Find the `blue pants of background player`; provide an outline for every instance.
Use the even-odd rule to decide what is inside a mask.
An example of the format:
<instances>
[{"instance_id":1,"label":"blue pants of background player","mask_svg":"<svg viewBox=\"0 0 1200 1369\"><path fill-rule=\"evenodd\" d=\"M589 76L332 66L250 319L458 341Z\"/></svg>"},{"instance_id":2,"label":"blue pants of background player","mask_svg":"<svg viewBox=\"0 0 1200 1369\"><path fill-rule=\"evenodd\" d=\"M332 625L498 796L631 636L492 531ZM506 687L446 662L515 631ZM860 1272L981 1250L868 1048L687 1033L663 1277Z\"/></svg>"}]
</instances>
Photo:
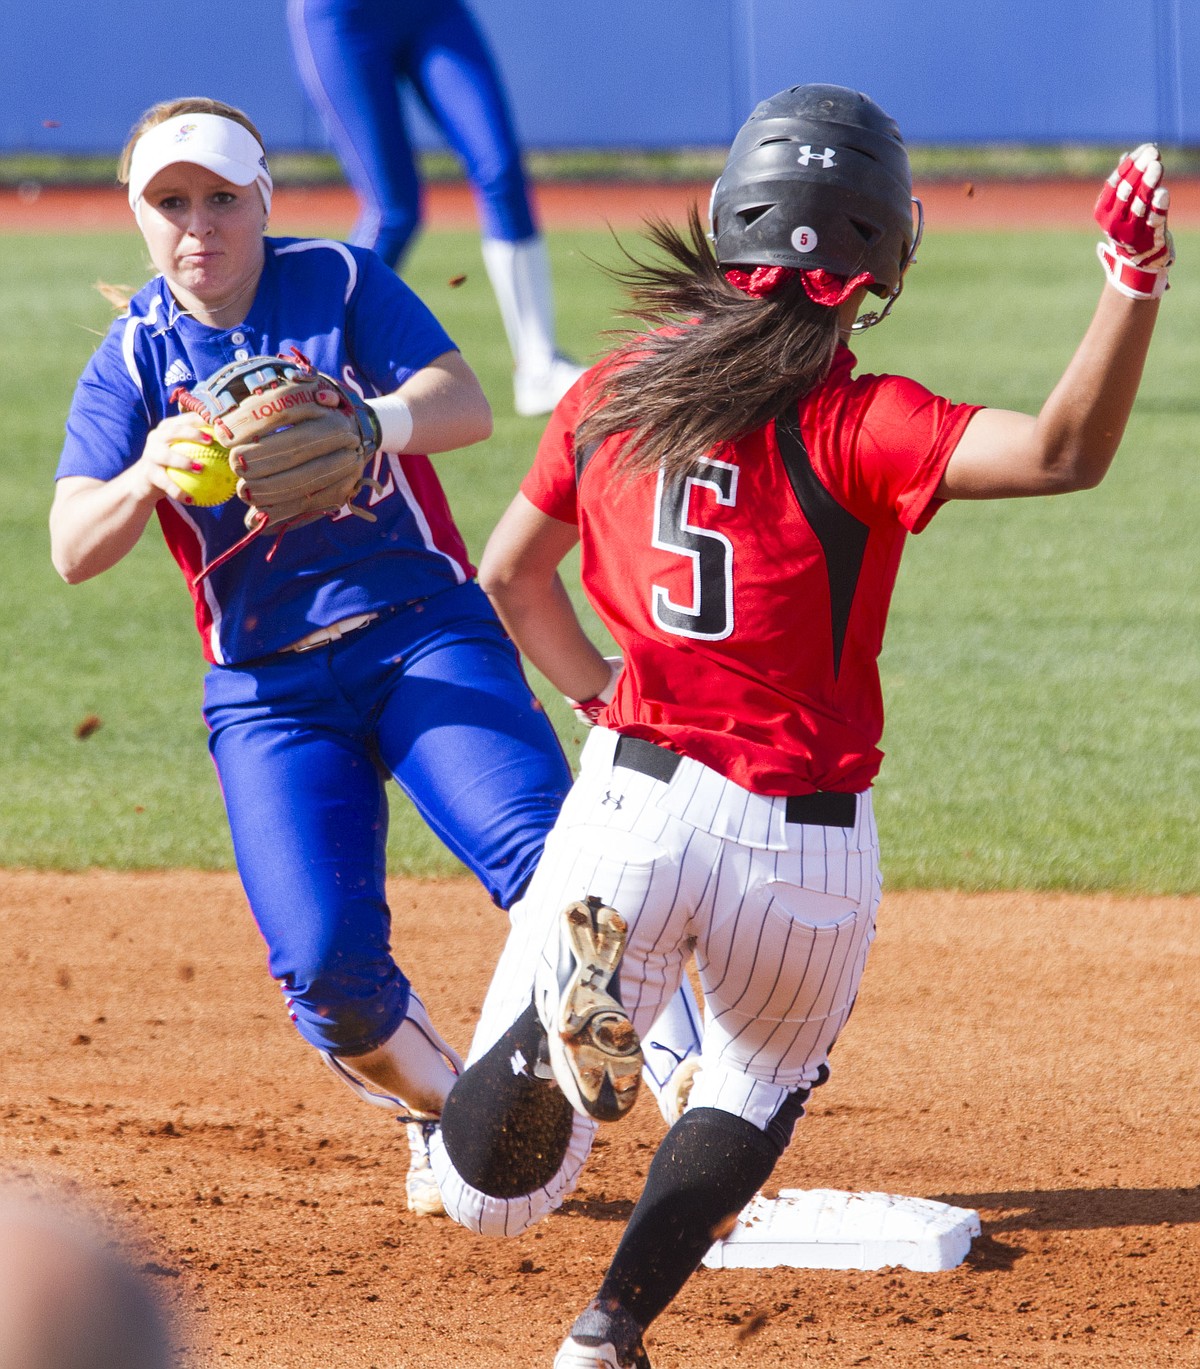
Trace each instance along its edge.
<instances>
[{"instance_id":1,"label":"blue pants of background player","mask_svg":"<svg viewBox=\"0 0 1200 1369\"><path fill-rule=\"evenodd\" d=\"M374 249L392 266L400 260L421 218L421 187L411 142L406 128L398 82L408 82L463 163L476 195L485 238L518 243L535 235L519 149L498 73L472 16L457 0L289 0L289 20L300 75L330 134L340 160L363 208L351 240Z\"/></svg>"},{"instance_id":2,"label":"blue pants of background player","mask_svg":"<svg viewBox=\"0 0 1200 1369\"><path fill-rule=\"evenodd\" d=\"M524 678L517 655L480 589L472 582L405 607L335 643L301 654L284 653L249 665L213 667L206 680L204 712L230 823L237 864L254 915L268 947L270 972L281 984L302 1035L318 1049L353 1056L386 1042L407 1015L409 984L390 953L390 916L385 892L386 778L393 775L435 833L476 874L499 906L508 907L528 881L570 783L570 771L554 731Z\"/></svg>"},{"instance_id":3,"label":"blue pants of background player","mask_svg":"<svg viewBox=\"0 0 1200 1369\"><path fill-rule=\"evenodd\" d=\"M288 22L298 73L327 130L361 206L352 241L374 249L393 267L401 260L421 219L421 185L401 101L401 85L410 85L462 163L475 196L481 223L481 251L513 358L514 407L520 415L548 414L582 370L558 351L549 257L546 244L534 221L519 146L495 63L474 18L459 0L288 0Z\"/></svg>"}]
</instances>

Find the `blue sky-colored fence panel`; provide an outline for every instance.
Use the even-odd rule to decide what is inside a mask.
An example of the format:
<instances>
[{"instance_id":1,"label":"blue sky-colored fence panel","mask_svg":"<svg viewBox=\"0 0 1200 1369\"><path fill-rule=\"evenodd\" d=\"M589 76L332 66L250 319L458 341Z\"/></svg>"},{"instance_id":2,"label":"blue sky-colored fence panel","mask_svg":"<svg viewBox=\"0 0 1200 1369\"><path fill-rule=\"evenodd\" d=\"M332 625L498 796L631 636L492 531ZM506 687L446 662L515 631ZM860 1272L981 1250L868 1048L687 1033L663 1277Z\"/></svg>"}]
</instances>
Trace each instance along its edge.
<instances>
[{"instance_id":1,"label":"blue sky-colored fence panel","mask_svg":"<svg viewBox=\"0 0 1200 1369\"><path fill-rule=\"evenodd\" d=\"M910 142L1135 142L1151 136L1167 143L1200 144L1200 6L1193 0L1006 0L980 6L940 0L904 7L891 0L826 0L818 7L791 0L607 0L602 6L559 0L475 0L475 11L496 48L520 133L530 147L656 148L726 144L755 101L791 83L824 79L863 88L895 115ZM284 0L214 0L182 17L140 0L59 0L37 7L24 0L0 1L0 151L116 152L137 114L157 100L183 94L215 95L248 109L274 149L324 148L325 136L298 83L283 30ZM434 146L437 134L418 117L419 142ZM221 40L198 41L200 28Z\"/></svg>"}]
</instances>

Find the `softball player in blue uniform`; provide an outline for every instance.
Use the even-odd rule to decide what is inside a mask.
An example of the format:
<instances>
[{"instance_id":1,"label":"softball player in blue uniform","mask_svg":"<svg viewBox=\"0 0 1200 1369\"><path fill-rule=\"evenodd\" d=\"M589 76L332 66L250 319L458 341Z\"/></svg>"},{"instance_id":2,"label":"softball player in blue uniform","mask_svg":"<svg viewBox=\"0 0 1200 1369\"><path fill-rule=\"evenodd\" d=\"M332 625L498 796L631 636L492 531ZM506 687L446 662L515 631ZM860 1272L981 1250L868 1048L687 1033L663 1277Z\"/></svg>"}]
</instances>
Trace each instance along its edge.
<instances>
[{"instance_id":1,"label":"softball player in blue uniform","mask_svg":"<svg viewBox=\"0 0 1200 1369\"><path fill-rule=\"evenodd\" d=\"M506 909L529 879L570 782L570 771L551 726L524 679L518 657L481 590L426 452L459 448L489 435L491 413L476 379L432 314L373 252L329 241L264 237L272 187L260 137L242 113L215 101L181 100L154 107L136 126L122 166L134 211L159 274L135 296L88 363L71 404L51 520L53 563L68 583L86 580L121 560L155 514L189 585L206 659L204 711L241 877L297 1029L357 1091L402 1113L435 1118L460 1066L391 955L385 885L386 777L395 777L436 833ZM196 508L170 476L173 440L205 438L201 418L179 410L171 396L232 361L294 348L374 407L383 434L369 485L354 498L375 521L341 512L273 538L265 534L222 561L245 534L242 502ZM410 1171L410 1207L436 1211L441 1202L427 1168ZM691 1037L685 1010L673 1054L686 1055ZM420 1163L429 1132L413 1123L410 1134Z\"/></svg>"},{"instance_id":2,"label":"softball player in blue uniform","mask_svg":"<svg viewBox=\"0 0 1200 1369\"><path fill-rule=\"evenodd\" d=\"M546 414L581 372L579 367L556 352L549 259L532 213L520 152L499 74L473 16L459 0L288 0L288 20L298 72L331 137L343 167L361 202L361 213L351 241L374 248L390 266L401 260L421 218L421 187L397 83L409 83L464 166L478 203L485 265L497 299L515 363L514 396L518 414Z\"/></svg>"}]
</instances>

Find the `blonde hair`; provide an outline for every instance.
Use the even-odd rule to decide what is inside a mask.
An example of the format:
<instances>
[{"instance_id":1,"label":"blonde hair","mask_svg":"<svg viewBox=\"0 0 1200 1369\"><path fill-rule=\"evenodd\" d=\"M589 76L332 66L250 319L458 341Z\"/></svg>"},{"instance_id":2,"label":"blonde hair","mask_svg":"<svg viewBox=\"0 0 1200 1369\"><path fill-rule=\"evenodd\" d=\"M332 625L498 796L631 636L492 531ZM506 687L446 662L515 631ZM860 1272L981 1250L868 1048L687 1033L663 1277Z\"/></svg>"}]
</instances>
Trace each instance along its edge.
<instances>
[{"instance_id":1,"label":"blonde hair","mask_svg":"<svg viewBox=\"0 0 1200 1369\"><path fill-rule=\"evenodd\" d=\"M263 146L264 141L258 129L244 112L221 101L205 97L183 97L158 103L146 111L134 125L119 160L117 178L121 184L128 184L133 150L138 140L149 130L170 119L185 114L211 114L229 119L241 125Z\"/></svg>"}]
</instances>

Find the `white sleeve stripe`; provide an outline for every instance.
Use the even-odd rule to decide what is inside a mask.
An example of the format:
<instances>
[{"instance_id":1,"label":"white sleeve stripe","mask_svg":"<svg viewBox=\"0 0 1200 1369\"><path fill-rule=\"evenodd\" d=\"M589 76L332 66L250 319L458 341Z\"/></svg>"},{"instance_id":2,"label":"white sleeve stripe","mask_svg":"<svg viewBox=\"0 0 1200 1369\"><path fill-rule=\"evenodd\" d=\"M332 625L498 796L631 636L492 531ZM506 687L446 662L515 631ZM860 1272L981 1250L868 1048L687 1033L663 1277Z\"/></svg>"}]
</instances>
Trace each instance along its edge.
<instances>
[{"instance_id":1,"label":"white sleeve stripe","mask_svg":"<svg viewBox=\"0 0 1200 1369\"><path fill-rule=\"evenodd\" d=\"M348 274L347 284L344 293L344 303L348 304L357 284L358 276L357 264L353 255L345 244L330 239L308 239L275 249L275 255L280 256L317 249L329 249L341 256L346 265Z\"/></svg>"},{"instance_id":2,"label":"white sleeve stripe","mask_svg":"<svg viewBox=\"0 0 1200 1369\"><path fill-rule=\"evenodd\" d=\"M148 312L144 315L128 315L122 335L122 358L127 371L137 388L148 423L153 423L153 416L149 407L142 378L137 366L134 352L138 327L154 327L162 301L161 297L156 295L150 305Z\"/></svg>"}]
</instances>

